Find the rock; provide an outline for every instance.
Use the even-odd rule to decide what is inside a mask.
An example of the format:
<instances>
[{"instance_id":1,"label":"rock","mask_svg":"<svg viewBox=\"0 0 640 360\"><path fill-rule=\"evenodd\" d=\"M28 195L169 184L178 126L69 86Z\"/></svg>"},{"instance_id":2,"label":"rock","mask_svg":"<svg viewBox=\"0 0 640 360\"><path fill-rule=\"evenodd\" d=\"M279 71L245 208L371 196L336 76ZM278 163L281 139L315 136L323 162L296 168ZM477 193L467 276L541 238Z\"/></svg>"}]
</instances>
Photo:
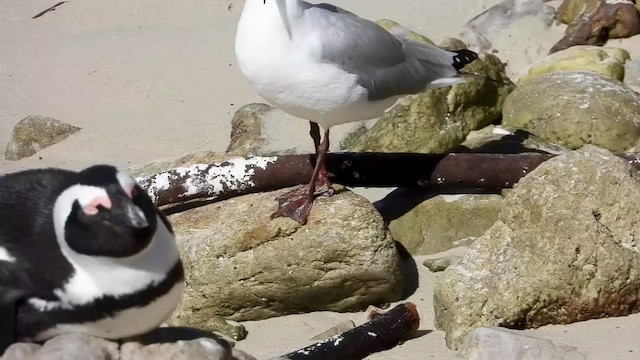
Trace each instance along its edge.
<instances>
[{"instance_id":1,"label":"rock","mask_svg":"<svg viewBox=\"0 0 640 360\"><path fill-rule=\"evenodd\" d=\"M472 360L547 360L586 360L586 355L578 351L575 347L562 344L556 344L552 341L522 334L516 331L495 327L478 327L469 337L464 352L467 359Z\"/></svg>"},{"instance_id":2,"label":"rock","mask_svg":"<svg viewBox=\"0 0 640 360\"><path fill-rule=\"evenodd\" d=\"M436 45L435 43L426 37L418 33L412 31L406 28L394 21L386 19L380 19L376 21L377 24L393 34L402 38L406 38L419 43L430 45Z\"/></svg>"},{"instance_id":3,"label":"rock","mask_svg":"<svg viewBox=\"0 0 640 360\"><path fill-rule=\"evenodd\" d=\"M594 46L588 45L577 45L572 47L552 54L532 65L527 74L523 75L519 80L519 84L542 74L558 71L583 70L590 70L610 77L623 82L625 75L625 64L630 58L630 54L626 50L619 48Z\"/></svg>"},{"instance_id":4,"label":"rock","mask_svg":"<svg viewBox=\"0 0 640 360\"><path fill-rule=\"evenodd\" d=\"M446 269L435 285L434 304L436 328L446 330L446 340L448 348L459 349L467 335L480 326L496 326L521 329L534 328L549 324L563 324L611 316L621 316L640 311L640 252L635 241L640 235L638 221L640 214L640 176L630 165L607 150L588 145L567 155L560 155L542 164L522 179L507 196L497 221L485 234L477 239L458 263Z\"/></svg>"},{"instance_id":5,"label":"rock","mask_svg":"<svg viewBox=\"0 0 640 360\"><path fill-rule=\"evenodd\" d=\"M127 343L122 346L119 360L141 360L145 359L154 360L172 360L176 359L193 360L255 360L255 358L246 353L236 349L232 349L230 345L223 342L208 338L201 338L187 341L178 341L174 343L155 344L146 346L136 343Z\"/></svg>"},{"instance_id":6,"label":"rock","mask_svg":"<svg viewBox=\"0 0 640 360\"><path fill-rule=\"evenodd\" d=\"M225 152L244 157L254 154L262 147L266 144L267 140L263 133L263 126L264 116L275 109L269 105L261 103L252 103L244 106L237 110L232 120L231 140Z\"/></svg>"},{"instance_id":7,"label":"rock","mask_svg":"<svg viewBox=\"0 0 640 360\"><path fill-rule=\"evenodd\" d=\"M423 265L428 268L432 272L439 272L443 271L450 266L455 265L462 257L468 250L468 246L457 246L459 247L452 248L443 252L429 255L427 255L423 261ZM472 243L475 238L469 238L465 240L467 240L469 244Z\"/></svg>"},{"instance_id":8,"label":"rock","mask_svg":"<svg viewBox=\"0 0 640 360\"><path fill-rule=\"evenodd\" d=\"M275 198L287 189L272 192L246 195L171 215L187 277L187 285L182 302L167 323L208 329L210 317L217 315L238 321L263 319L286 314L320 310L345 311L362 309L372 303L383 303L399 300L402 292L401 264L393 241L380 215L368 200L346 190L340 191L330 198L320 197L314 203L307 225L303 226L288 218L269 219L277 205Z\"/></svg>"},{"instance_id":9,"label":"rock","mask_svg":"<svg viewBox=\"0 0 640 360\"><path fill-rule=\"evenodd\" d=\"M453 247L454 242L465 238L481 236L496 221L503 204L503 196L494 194L440 195L429 194L425 200L400 217L390 222L389 228L394 239L400 242L413 255L425 255L445 251Z\"/></svg>"},{"instance_id":10,"label":"rock","mask_svg":"<svg viewBox=\"0 0 640 360\"><path fill-rule=\"evenodd\" d=\"M31 343L15 343L5 350L4 354L0 358L0 360L17 360L34 359L38 351L41 347L40 345Z\"/></svg>"},{"instance_id":11,"label":"rock","mask_svg":"<svg viewBox=\"0 0 640 360\"><path fill-rule=\"evenodd\" d=\"M622 0L618 1L600 0L565 0L556 13L556 18L560 21L568 24L564 37L551 48L550 54L576 45L603 45L611 38L626 38L640 33L640 17L633 1Z\"/></svg>"},{"instance_id":12,"label":"rock","mask_svg":"<svg viewBox=\"0 0 640 360\"><path fill-rule=\"evenodd\" d=\"M640 137L640 97L622 83L607 76L588 71L565 71L544 74L527 81L510 94L504 105L502 127L511 130L521 129L550 142L557 143L575 150L586 144L593 144L615 151L625 151L634 146Z\"/></svg>"},{"instance_id":13,"label":"rock","mask_svg":"<svg viewBox=\"0 0 640 360\"><path fill-rule=\"evenodd\" d=\"M491 7L467 22L462 30L461 35L477 46L480 51L488 51L494 46L490 40L491 35L509 27L513 23L526 17L540 17L548 27L553 23L555 11L553 7L545 4L540 0L505 0L498 4Z\"/></svg>"},{"instance_id":14,"label":"rock","mask_svg":"<svg viewBox=\"0 0 640 360\"><path fill-rule=\"evenodd\" d=\"M43 346L38 351L35 357L36 359L59 360L118 360L119 358L117 343L79 333L71 333L57 336L45 342Z\"/></svg>"},{"instance_id":15,"label":"rock","mask_svg":"<svg viewBox=\"0 0 640 360\"><path fill-rule=\"evenodd\" d=\"M504 100L514 87L489 80L473 77L465 83L455 85L451 87L429 90L402 98L376 122L372 128L352 143L348 150L354 151L435 153L443 152L463 142L469 132L483 127L499 118ZM504 64L492 54L481 54L479 59L465 67L464 72L485 76L491 79L512 84L504 72Z\"/></svg>"},{"instance_id":16,"label":"rock","mask_svg":"<svg viewBox=\"0 0 640 360\"><path fill-rule=\"evenodd\" d=\"M81 129L52 118L36 115L30 115L16 124L13 131L5 152L5 159L10 160L17 160L34 155L41 150L57 143L65 139Z\"/></svg>"},{"instance_id":17,"label":"rock","mask_svg":"<svg viewBox=\"0 0 640 360\"><path fill-rule=\"evenodd\" d=\"M452 152L494 153L515 154L525 152L537 152L557 154L569 152L571 150L560 145L543 140L523 130L517 130L512 132L499 126L491 125L481 129L470 133L462 144L451 149Z\"/></svg>"},{"instance_id":18,"label":"rock","mask_svg":"<svg viewBox=\"0 0 640 360\"><path fill-rule=\"evenodd\" d=\"M246 157L251 156L273 156L277 155L315 153L313 140L309 135L309 121L295 117L264 103L253 103L241 107L235 114L232 120L231 142L225 152L226 155ZM364 120L345 124L332 128L331 132L330 151L335 151L341 149L341 145L349 142L354 133L365 131L372 125L375 120ZM291 133L300 134L294 137L282 135Z\"/></svg>"},{"instance_id":19,"label":"rock","mask_svg":"<svg viewBox=\"0 0 640 360\"><path fill-rule=\"evenodd\" d=\"M592 17L602 4L601 0L565 0L558 8L555 15L555 19L565 24L569 25L577 21L582 16Z\"/></svg>"},{"instance_id":20,"label":"rock","mask_svg":"<svg viewBox=\"0 0 640 360\"><path fill-rule=\"evenodd\" d=\"M624 81L626 85L632 88L635 92L640 92L640 59L636 59L626 63L625 68L625 77Z\"/></svg>"},{"instance_id":21,"label":"rock","mask_svg":"<svg viewBox=\"0 0 640 360\"><path fill-rule=\"evenodd\" d=\"M234 321L228 320L220 316L216 315L212 315L207 321L205 328L210 331L214 332L221 333L235 340L242 340L247 337L248 333L244 325Z\"/></svg>"},{"instance_id":22,"label":"rock","mask_svg":"<svg viewBox=\"0 0 640 360\"><path fill-rule=\"evenodd\" d=\"M43 346L29 343L17 343L10 346L1 358L3 360L20 360L35 359L58 360L179 360L256 360L252 356L238 349L233 349L229 342L213 334L195 329L181 328L159 328L149 333L137 336L122 342L121 346L116 342L77 333L71 333L55 337L47 341Z\"/></svg>"},{"instance_id":23,"label":"rock","mask_svg":"<svg viewBox=\"0 0 640 360\"><path fill-rule=\"evenodd\" d=\"M453 51L466 49L468 48L466 44L462 40L455 38L451 37L447 37L439 44L438 45L439 47L449 51Z\"/></svg>"}]
</instances>

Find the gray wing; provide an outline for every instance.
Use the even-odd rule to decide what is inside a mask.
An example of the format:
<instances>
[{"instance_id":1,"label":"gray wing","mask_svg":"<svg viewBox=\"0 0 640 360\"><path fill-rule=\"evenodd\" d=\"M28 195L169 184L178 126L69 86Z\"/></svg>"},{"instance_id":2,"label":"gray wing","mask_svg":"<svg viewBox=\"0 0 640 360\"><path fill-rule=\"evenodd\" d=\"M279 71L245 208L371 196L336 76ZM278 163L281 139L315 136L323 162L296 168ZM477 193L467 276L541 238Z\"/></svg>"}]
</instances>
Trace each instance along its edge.
<instances>
[{"instance_id":1,"label":"gray wing","mask_svg":"<svg viewBox=\"0 0 640 360\"><path fill-rule=\"evenodd\" d=\"M458 65L465 61L455 52L451 52L432 46L421 44L393 34L371 21L359 17L345 10L329 4L308 4L304 14L313 26L321 27L322 59L339 65L347 72L358 75L358 82L368 90L368 100L378 100L393 96L417 93L428 87L432 82L437 81L443 86L465 81L458 77Z\"/></svg>"}]
</instances>

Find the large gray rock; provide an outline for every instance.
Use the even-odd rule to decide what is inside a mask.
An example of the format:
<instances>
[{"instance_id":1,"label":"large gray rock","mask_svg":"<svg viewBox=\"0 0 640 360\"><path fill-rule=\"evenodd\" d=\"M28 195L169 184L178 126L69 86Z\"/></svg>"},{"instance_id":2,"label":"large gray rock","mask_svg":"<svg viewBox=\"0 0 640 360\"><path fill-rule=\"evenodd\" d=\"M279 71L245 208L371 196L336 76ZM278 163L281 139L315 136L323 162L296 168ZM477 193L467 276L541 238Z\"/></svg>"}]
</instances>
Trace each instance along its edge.
<instances>
[{"instance_id":1,"label":"large gray rock","mask_svg":"<svg viewBox=\"0 0 640 360\"><path fill-rule=\"evenodd\" d=\"M496 223L481 237L476 240L458 263L448 268L436 284L434 292L435 319L437 328L445 330L448 348L458 349L465 338L477 326L498 326L512 328L533 328L548 324L564 324L596 318L626 315L640 310L640 253L635 240L640 237L640 176L630 165L606 150L586 145L583 149L564 155L560 155L544 163L518 182L514 190L506 196L505 203Z\"/></svg>"},{"instance_id":2,"label":"large gray rock","mask_svg":"<svg viewBox=\"0 0 640 360\"><path fill-rule=\"evenodd\" d=\"M14 128L5 152L5 158L8 160L17 160L31 156L41 150L57 143L65 139L81 129L52 118L36 115L31 115L19 121Z\"/></svg>"},{"instance_id":3,"label":"large gray rock","mask_svg":"<svg viewBox=\"0 0 640 360\"><path fill-rule=\"evenodd\" d=\"M502 126L511 130L525 130L543 139L575 149L587 144L594 144L615 151L625 151L633 147L640 138L640 97L621 82L601 74L588 71L563 71L544 74L527 81L509 95L504 105Z\"/></svg>"},{"instance_id":4,"label":"large gray rock","mask_svg":"<svg viewBox=\"0 0 640 360\"><path fill-rule=\"evenodd\" d=\"M315 201L307 224L303 226L288 218L269 219L277 205L275 198L286 190L246 195L169 216L176 231L182 259L185 265L187 284L183 300L168 322L173 325L185 325L208 330L210 317L217 315L238 321L262 319L286 314L320 310L341 311L365 309L368 305L399 300L402 290L400 263L394 243L380 215L366 199L345 190L329 198L321 197Z\"/></svg>"},{"instance_id":5,"label":"large gray rock","mask_svg":"<svg viewBox=\"0 0 640 360\"><path fill-rule=\"evenodd\" d=\"M469 78L467 82L450 87L431 90L402 98L377 121L374 126L362 135L345 144L346 149L352 151L397 152L437 153L446 151L463 142L470 132L486 126L499 118L505 98L515 87L505 74L505 66L495 55L483 53L478 59L465 67L464 71L497 80L497 82L476 77Z\"/></svg>"},{"instance_id":6,"label":"large gray rock","mask_svg":"<svg viewBox=\"0 0 640 360\"><path fill-rule=\"evenodd\" d=\"M516 331L494 327L479 327L468 338L464 352L468 360L582 360L586 360L586 356L574 347L562 344L556 344L550 340L542 339L520 333Z\"/></svg>"},{"instance_id":7,"label":"large gray rock","mask_svg":"<svg viewBox=\"0 0 640 360\"><path fill-rule=\"evenodd\" d=\"M434 196L422 202L400 217L394 220L388 225L394 239L402 243L409 252L414 255L426 255L440 252L456 247L455 242L466 238L481 236L494 224L502 207L503 196L495 194L468 194L464 195L442 195Z\"/></svg>"}]
</instances>

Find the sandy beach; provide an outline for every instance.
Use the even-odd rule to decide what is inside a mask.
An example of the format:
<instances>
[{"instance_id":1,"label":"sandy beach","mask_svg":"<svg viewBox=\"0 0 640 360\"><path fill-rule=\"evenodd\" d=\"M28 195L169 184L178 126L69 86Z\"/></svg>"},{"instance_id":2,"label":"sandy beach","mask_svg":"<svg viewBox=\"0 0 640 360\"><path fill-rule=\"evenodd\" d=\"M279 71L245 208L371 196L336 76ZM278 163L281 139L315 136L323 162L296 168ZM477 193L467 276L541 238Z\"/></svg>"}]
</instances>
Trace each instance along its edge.
<instances>
[{"instance_id":1,"label":"sandy beach","mask_svg":"<svg viewBox=\"0 0 640 360\"><path fill-rule=\"evenodd\" d=\"M77 134L30 157L17 161L0 160L0 174L17 170L50 166L77 169L96 163L107 163L123 167L200 150L224 151L228 146L233 113L245 104L263 101L248 84L237 68L234 55L235 31L244 0L132 0L128 1L72 0L39 18L31 19L34 15L53 5L55 1L0 0L0 149L4 149L16 123L30 114L49 116L82 128ZM372 20L384 18L391 19L438 42L448 37L457 37L466 21L501 1L495 0L405 0L401 2L362 0L332 0L336 4ZM594 320L563 326L549 326L524 332L560 343L575 346L591 360L607 359L628 360L640 358L640 343L636 340L640 329L640 315ZM357 325L365 321L365 313L344 314L319 312L243 323L249 332L248 339L236 343L237 347L261 359L286 353L312 343L310 338L344 320L352 319ZM422 319L419 337L389 351L372 355L369 359L457 359L457 355L445 346L444 333L435 329L433 322L433 285L437 276L422 265L422 258L415 257L419 272L419 287L407 300L416 303ZM545 29L534 19L522 19L524 27L513 26L498 33L494 44L501 59L509 61L509 74L514 76L547 53L549 48L563 35L564 24ZM306 121L291 118L279 134L272 134L274 142L313 150ZM385 190L358 190L373 202L385 194ZM631 56L640 56L640 47L636 47ZM340 128L336 128L335 136L340 137Z\"/></svg>"}]
</instances>

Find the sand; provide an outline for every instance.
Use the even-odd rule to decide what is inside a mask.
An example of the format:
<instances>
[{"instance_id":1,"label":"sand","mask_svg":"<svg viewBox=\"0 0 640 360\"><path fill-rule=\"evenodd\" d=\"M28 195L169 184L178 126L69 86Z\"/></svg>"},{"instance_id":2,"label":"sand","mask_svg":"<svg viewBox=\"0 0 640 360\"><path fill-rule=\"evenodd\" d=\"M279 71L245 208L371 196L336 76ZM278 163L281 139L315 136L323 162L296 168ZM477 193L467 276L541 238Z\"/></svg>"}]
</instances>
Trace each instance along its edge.
<instances>
[{"instance_id":1,"label":"sand","mask_svg":"<svg viewBox=\"0 0 640 360\"><path fill-rule=\"evenodd\" d=\"M31 17L56 3L52 1L0 0L0 149L4 150L14 124L29 114L50 116L82 128L79 133L29 158L14 162L0 160L0 174L26 168L52 166L77 169L96 163L108 163L123 167L198 150L224 151L229 143L230 121L235 111L244 104L263 101L248 85L236 67L233 48L235 29L243 4L242 0L119 0L72 0L36 20ZM334 0L336 4L371 19L388 18L396 21L439 42L450 36L457 37L465 22L495 4L499 0L406 0L399 2L375 0ZM575 346L589 354L589 359L638 359L640 347L635 336L640 330L640 316L596 320L565 326L550 326L528 332ZM309 344L312 337L348 317L358 323L364 322L364 313L342 314L320 312L245 323L250 336L236 345L261 358L278 355ZM542 27L537 19L523 19L520 25L497 31L491 37L499 57L509 62L509 74L515 76L535 60L542 58L564 30L564 26ZM423 319L421 336L387 352L371 356L371 359L455 359L455 355L444 346L444 334L433 327L432 290L436 275L423 268L418 257L419 286L409 299L416 303ZM292 119L271 132L273 143L283 148L297 147L311 152L311 141L307 136L308 123ZM379 199L387 190L357 190L373 201ZM338 127L333 132L339 137L342 130Z\"/></svg>"}]
</instances>

